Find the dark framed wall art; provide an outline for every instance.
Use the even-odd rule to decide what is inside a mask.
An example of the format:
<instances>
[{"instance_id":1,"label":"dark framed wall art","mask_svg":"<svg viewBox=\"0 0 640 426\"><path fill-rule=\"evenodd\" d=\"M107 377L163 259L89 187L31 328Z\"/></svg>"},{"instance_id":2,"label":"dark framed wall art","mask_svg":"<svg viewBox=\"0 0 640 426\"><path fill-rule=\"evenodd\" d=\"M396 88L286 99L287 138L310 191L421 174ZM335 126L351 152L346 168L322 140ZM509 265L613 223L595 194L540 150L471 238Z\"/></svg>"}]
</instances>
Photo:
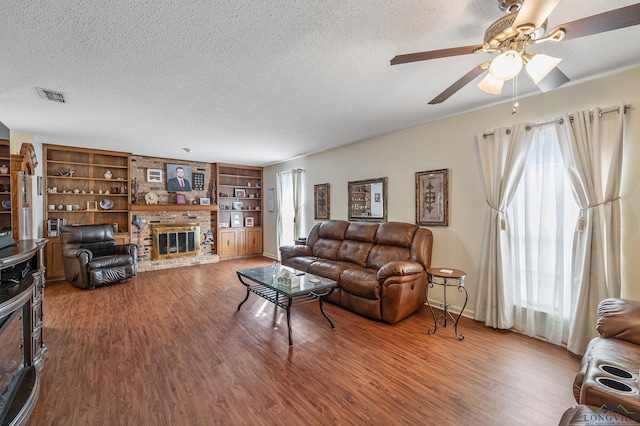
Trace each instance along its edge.
<instances>
[{"instance_id":1,"label":"dark framed wall art","mask_svg":"<svg viewBox=\"0 0 640 426\"><path fill-rule=\"evenodd\" d=\"M448 169L417 172L416 175L416 224L422 226L448 226Z\"/></svg>"},{"instance_id":2,"label":"dark framed wall art","mask_svg":"<svg viewBox=\"0 0 640 426\"><path fill-rule=\"evenodd\" d=\"M314 218L317 220L330 220L330 187L328 182L324 184L320 184L314 185Z\"/></svg>"}]
</instances>

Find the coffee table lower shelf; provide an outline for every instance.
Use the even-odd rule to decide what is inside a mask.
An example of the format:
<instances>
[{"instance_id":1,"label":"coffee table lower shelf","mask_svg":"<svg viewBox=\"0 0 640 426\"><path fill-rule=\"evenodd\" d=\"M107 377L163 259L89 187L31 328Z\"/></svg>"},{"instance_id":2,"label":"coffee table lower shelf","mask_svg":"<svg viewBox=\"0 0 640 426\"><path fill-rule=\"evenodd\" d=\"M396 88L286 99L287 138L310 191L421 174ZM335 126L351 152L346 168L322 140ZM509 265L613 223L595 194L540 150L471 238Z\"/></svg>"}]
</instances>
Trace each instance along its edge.
<instances>
[{"instance_id":1,"label":"coffee table lower shelf","mask_svg":"<svg viewBox=\"0 0 640 426\"><path fill-rule=\"evenodd\" d=\"M238 270L238 278L242 284L246 286L247 292L245 297L240 303L237 308L237 312L248 299L250 294L253 293L261 297L279 307L286 310L288 334L289 346L293 346L291 322L291 307L301 305L318 300L320 311L330 324L331 328L336 329L333 321L324 310L323 299L333 293L335 287L329 288L326 292L322 293L311 291L292 293L291 290L281 290L259 283L250 283L245 280L246 276L241 275ZM274 312L273 325L277 329L276 312Z\"/></svg>"}]
</instances>

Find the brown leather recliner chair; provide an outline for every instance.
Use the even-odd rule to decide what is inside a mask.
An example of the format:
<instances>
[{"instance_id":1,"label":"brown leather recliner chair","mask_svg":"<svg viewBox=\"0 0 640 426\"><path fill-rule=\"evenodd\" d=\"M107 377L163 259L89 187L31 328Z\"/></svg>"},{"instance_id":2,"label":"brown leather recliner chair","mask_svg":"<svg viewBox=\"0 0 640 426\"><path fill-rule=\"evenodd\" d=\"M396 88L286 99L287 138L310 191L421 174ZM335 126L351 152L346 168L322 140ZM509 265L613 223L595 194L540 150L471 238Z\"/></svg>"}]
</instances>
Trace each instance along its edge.
<instances>
[{"instance_id":1,"label":"brown leather recliner chair","mask_svg":"<svg viewBox=\"0 0 640 426\"><path fill-rule=\"evenodd\" d=\"M61 238L63 261L66 281L79 288L93 288L112 283L120 282L137 275L137 246L133 244L117 245L111 224L96 224L94 225L66 225L61 228Z\"/></svg>"}]
</instances>

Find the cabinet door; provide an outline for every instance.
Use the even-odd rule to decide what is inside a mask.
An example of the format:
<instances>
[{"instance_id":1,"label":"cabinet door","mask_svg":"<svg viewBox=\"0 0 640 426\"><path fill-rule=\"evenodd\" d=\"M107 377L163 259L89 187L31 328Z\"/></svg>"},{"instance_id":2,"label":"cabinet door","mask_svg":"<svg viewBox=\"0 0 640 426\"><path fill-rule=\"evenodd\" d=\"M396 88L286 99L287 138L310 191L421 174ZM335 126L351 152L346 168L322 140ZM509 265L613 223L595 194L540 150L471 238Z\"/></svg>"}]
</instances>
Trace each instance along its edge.
<instances>
[{"instance_id":1,"label":"cabinet door","mask_svg":"<svg viewBox=\"0 0 640 426\"><path fill-rule=\"evenodd\" d=\"M262 228L246 228L246 254L251 255L262 254Z\"/></svg>"},{"instance_id":2,"label":"cabinet door","mask_svg":"<svg viewBox=\"0 0 640 426\"><path fill-rule=\"evenodd\" d=\"M115 234L116 244L119 245L128 244L130 243L130 239L128 234L124 233L117 233Z\"/></svg>"},{"instance_id":3,"label":"cabinet door","mask_svg":"<svg viewBox=\"0 0 640 426\"><path fill-rule=\"evenodd\" d=\"M45 260L46 270L46 276L48 280L57 280L64 279L64 268L62 256L61 242L59 238L49 237L49 240L46 246L46 256Z\"/></svg>"},{"instance_id":4,"label":"cabinet door","mask_svg":"<svg viewBox=\"0 0 640 426\"><path fill-rule=\"evenodd\" d=\"M219 247L219 256L231 256L236 254L237 240L237 234L235 229L227 229L221 228L219 232L219 239L218 243Z\"/></svg>"}]
</instances>

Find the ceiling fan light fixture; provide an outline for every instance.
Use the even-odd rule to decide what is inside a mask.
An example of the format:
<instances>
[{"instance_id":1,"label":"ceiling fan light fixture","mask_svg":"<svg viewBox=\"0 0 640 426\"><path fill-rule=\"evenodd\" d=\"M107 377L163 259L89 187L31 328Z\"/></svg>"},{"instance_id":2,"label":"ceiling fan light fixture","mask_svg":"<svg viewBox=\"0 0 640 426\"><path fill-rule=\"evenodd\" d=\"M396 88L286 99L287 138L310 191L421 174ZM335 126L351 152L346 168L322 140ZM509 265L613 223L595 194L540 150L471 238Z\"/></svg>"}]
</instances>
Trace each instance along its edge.
<instances>
[{"instance_id":1,"label":"ceiling fan light fixture","mask_svg":"<svg viewBox=\"0 0 640 426\"><path fill-rule=\"evenodd\" d=\"M494 78L491 73L487 73L483 80L480 81L477 86L482 90L487 93L497 95L501 94L502 89L504 81Z\"/></svg>"},{"instance_id":2,"label":"ceiling fan light fixture","mask_svg":"<svg viewBox=\"0 0 640 426\"><path fill-rule=\"evenodd\" d=\"M504 82L513 78L519 74L523 66L522 56L516 50L507 50L495 58L491 63L489 67L489 71L493 78L500 80Z\"/></svg>"},{"instance_id":3,"label":"ceiling fan light fixture","mask_svg":"<svg viewBox=\"0 0 640 426\"><path fill-rule=\"evenodd\" d=\"M530 59L529 58L525 67L527 73L536 85L550 72L561 62L562 58L557 58L542 54L534 53ZM528 58L525 55L525 60Z\"/></svg>"}]
</instances>

